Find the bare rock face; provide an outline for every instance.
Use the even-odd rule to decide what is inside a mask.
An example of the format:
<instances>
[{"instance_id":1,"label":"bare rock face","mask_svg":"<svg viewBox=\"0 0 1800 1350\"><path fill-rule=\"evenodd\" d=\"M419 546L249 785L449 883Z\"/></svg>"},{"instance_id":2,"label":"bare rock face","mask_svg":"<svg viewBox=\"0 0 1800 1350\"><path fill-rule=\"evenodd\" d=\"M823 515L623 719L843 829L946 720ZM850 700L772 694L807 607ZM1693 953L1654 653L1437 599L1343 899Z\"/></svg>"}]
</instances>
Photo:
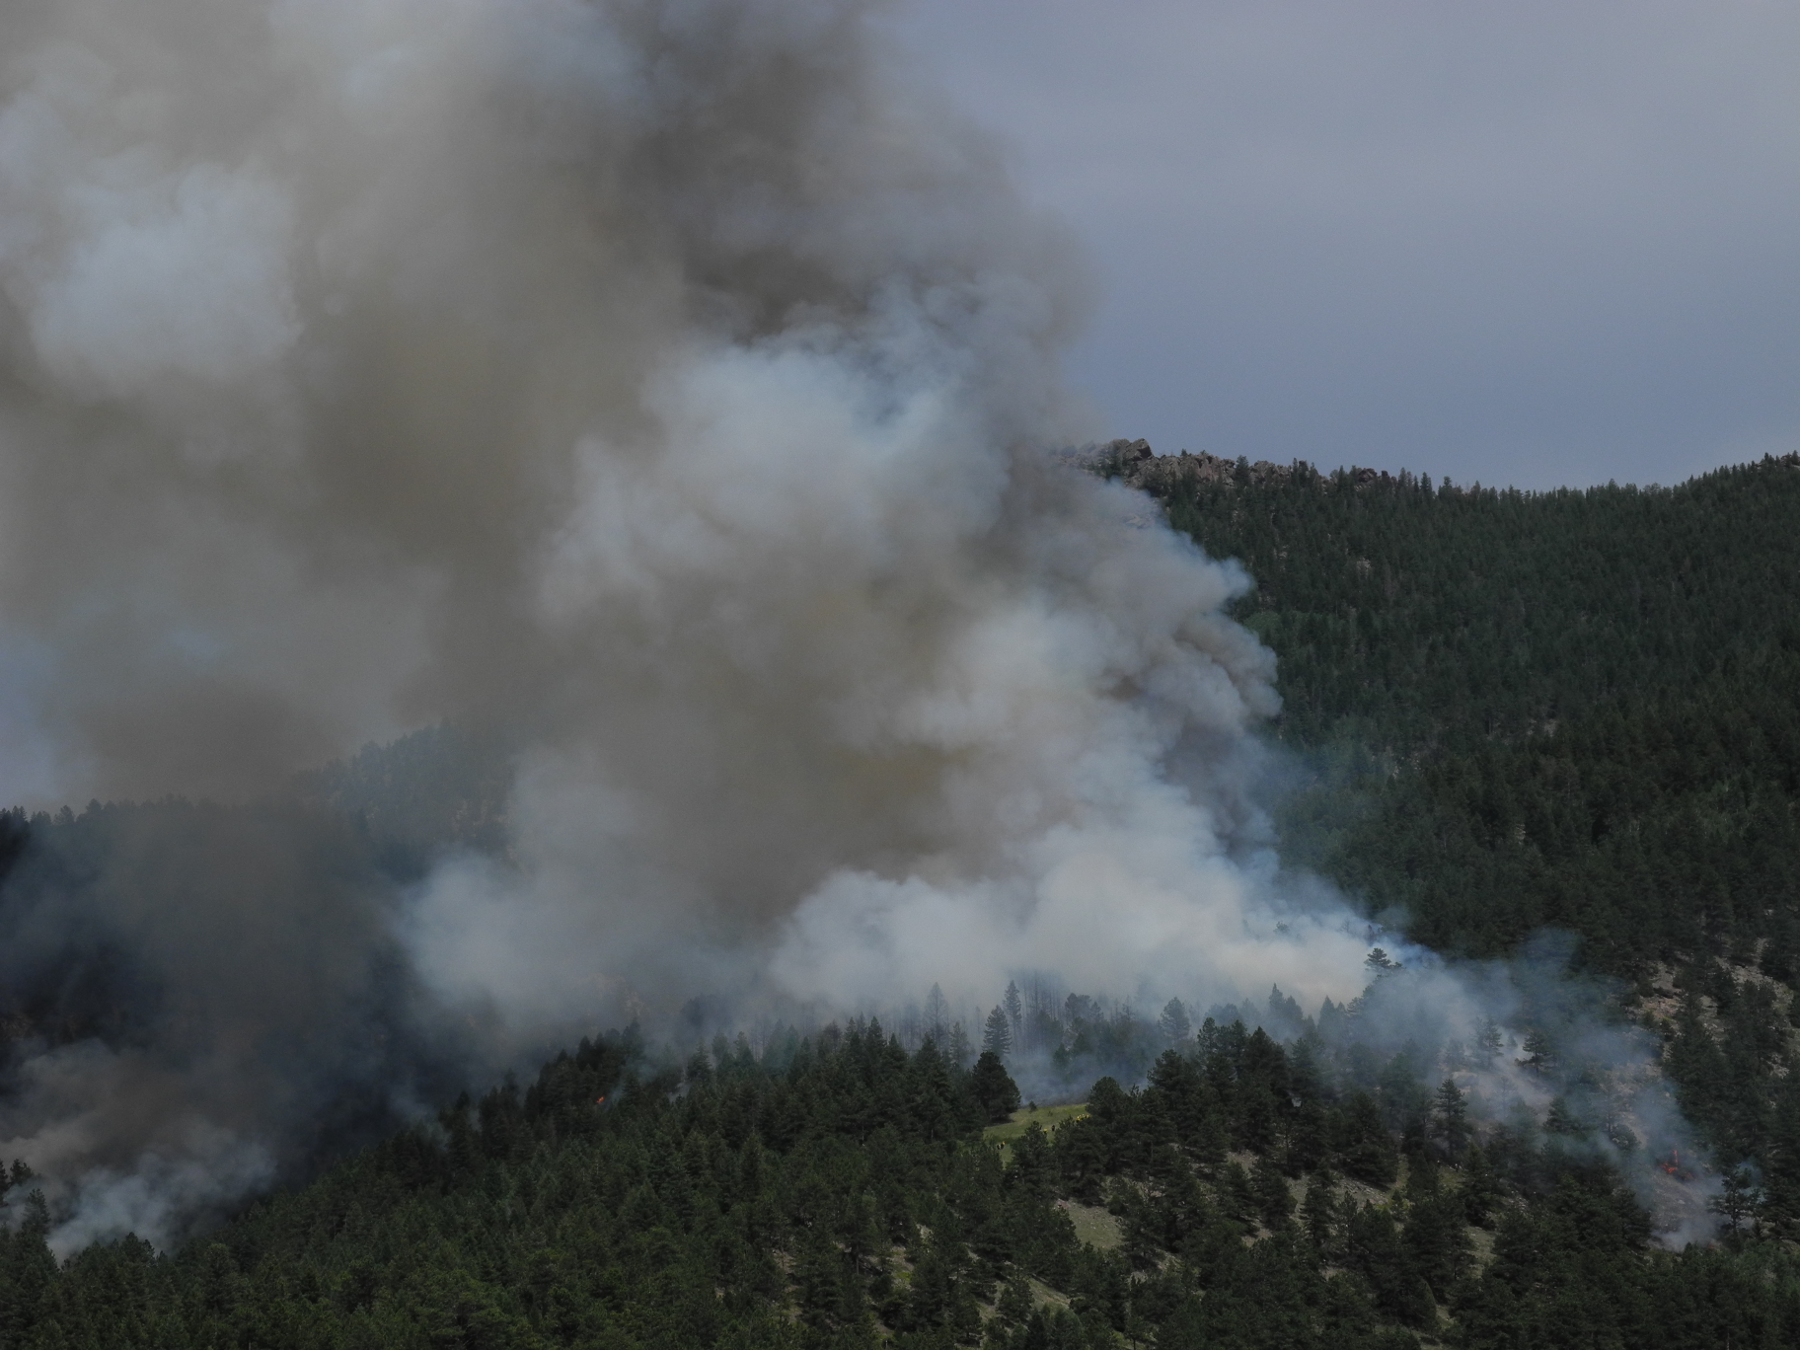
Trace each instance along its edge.
<instances>
[{"instance_id":1,"label":"bare rock face","mask_svg":"<svg viewBox=\"0 0 1800 1350\"><path fill-rule=\"evenodd\" d=\"M1157 456L1147 441L1120 439L1065 452L1059 457L1073 466L1164 498L1182 485L1233 486L1292 481L1296 473L1309 474L1311 467L1298 462L1292 465L1277 465L1268 461L1232 460L1204 453L1194 454L1185 450L1174 456ZM1357 470L1357 483L1377 478L1374 470Z\"/></svg>"},{"instance_id":2,"label":"bare rock face","mask_svg":"<svg viewBox=\"0 0 1800 1350\"><path fill-rule=\"evenodd\" d=\"M1421 481L1405 471L1397 476L1368 467L1350 467L1323 474L1305 460L1280 465L1264 460L1231 459L1183 450L1177 455L1158 456L1146 440L1118 439L1059 452L1055 458L1066 464L1143 491L1165 502L1179 491L1203 487L1229 489L1241 486L1293 483L1323 491L1414 487ZM1764 456L1763 465L1770 468L1787 467L1800 470L1800 451L1777 456ZM1447 480L1443 480L1443 491L1462 491ZM1472 490L1483 491L1477 482Z\"/></svg>"}]
</instances>

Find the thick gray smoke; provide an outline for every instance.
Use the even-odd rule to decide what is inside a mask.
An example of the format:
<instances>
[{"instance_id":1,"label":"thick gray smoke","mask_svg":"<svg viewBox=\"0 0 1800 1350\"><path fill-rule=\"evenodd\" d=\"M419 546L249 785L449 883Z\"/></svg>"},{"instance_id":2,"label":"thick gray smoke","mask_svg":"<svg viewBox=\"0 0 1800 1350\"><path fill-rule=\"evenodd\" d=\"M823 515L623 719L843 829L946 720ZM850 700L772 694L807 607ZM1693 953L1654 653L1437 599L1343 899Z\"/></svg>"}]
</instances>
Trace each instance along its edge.
<instances>
[{"instance_id":1,"label":"thick gray smoke","mask_svg":"<svg viewBox=\"0 0 1800 1350\"><path fill-rule=\"evenodd\" d=\"M200 886L100 878L77 905L31 907L32 950L125 951L166 998L138 1037L25 1044L0 1146L61 1177L75 1203L64 1243L125 1226L151 1232L265 1177L343 1083L402 1110L431 1055L497 1064L625 1010L668 1011L703 989L830 1012L943 988L960 1001L989 996L1013 969L1049 970L1074 987L1232 999L1279 984L1308 1004L1357 994L1366 942L1343 908L1279 881L1252 784L1256 723L1275 709L1272 656L1222 611L1249 581L1159 526L1145 528L1141 499L1056 465L1044 451L1094 433L1058 382L1058 355L1084 311L1083 272L1066 239L1018 200L994 149L917 82L864 3L790 0L18 0L0 21L0 762L15 798L250 797L361 743L448 718L512 746L507 849L445 858L401 897L301 880L272 887L267 841L228 839Z\"/></svg>"}]
</instances>

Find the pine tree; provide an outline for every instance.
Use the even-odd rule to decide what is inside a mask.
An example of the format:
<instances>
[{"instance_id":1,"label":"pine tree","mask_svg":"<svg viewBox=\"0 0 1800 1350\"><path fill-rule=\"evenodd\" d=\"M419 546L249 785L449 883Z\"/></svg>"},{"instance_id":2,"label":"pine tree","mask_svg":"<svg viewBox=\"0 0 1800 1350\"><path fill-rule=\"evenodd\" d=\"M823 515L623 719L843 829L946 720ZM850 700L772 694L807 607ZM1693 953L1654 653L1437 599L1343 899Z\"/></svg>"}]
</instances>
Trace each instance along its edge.
<instances>
[{"instance_id":1,"label":"pine tree","mask_svg":"<svg viewBox=\"0 0 1800 1350\"><path fill-rule=\"evenodd\" d=\"M1520 1061L1523 1066L1545 1072L1554 1066L1556 1059L1551 1042L1548 1036L1540 1030L1534 1030L1527 1034L1523 1044L1524 1058Z\"/></svg>"},{"instance_id":2,"label":"pine tree","mask_svg":"<svg viewBox=\"0 0 1800 1350\"><path fill-rule=\"evenodd\" d=\"M1286 1181L1272 1159L1266 1155L1257 1159L1251 1174L1251 1185L1256 1198L1258 1216L1264 1227L1274 1231L1285 1226L1294 1209L1294 1202Z\"/></svg>"},{"instance_id":3,"label":"pine tree","mask_svg":"<svg viewBox=\"0 0 1800 1350\"><path fill-rule=\"evenodd\" d=\"M984 1113L987 1121L994 1124L1005 1122L1019 1106L1021 1097L1018 1087L1006 1070L998 1054L992 1051L984 1051L977 1061L969 1080L970 1090Z\"/></svg>"},{"instance_id":4,"label":"pine tree","mask_svg":"<svg viewBox=\"0 0 1800 1350\"><path fill-rule=\"evenodd\" d=\"M1800 1087L1791 1076L1776 1104L1764 1166L1763 1221L1779 1236L1790 1238L1800 1233Z\"/></svg>"},{"instance_id":5,"label":"pine tree","mask_svg":"<svg viewBox=\"0 0 1800 1350\"><path fill-rule=\"evenodd\" d=\"M1460 1189L1464 1218L1469 1224L1484 1228L1488 1226L1502 1194L1501 1182L1480 1145L1470 1145L1464 1164L1462 1185Z\"/></svg>"},{"instance_id":6,"label":"pine tree","mask_svg":"<svg viewBox=\"0 0 1800 1350\"><path fill-rule=\"evenodd\" d=\"M1736 1234L1755 1212L1761 1199L1761 1193L1749 1169L1742 1166L1726 1170L1723 1176L1720 1194L1709 1202L1708 1208L1725 1219L1728 1229Z\"/></svg>"},{"instance_id":7,"label":"pine tree","mask_svg":"<svg viewBox=\"0 0 1800 1350\"><path fill-rule=\"evenodd\" d=\"M1178 998L1171 998L1164 1008L1158 1021L1158 1026L1165 1040L1172 1047L1185 1049L1192 1036L1191 1021L1185 1007Z\"/></svg>"},{"instance_id":8,"label":"pine tree","mask_svg":"<svg viewBox=\"0 0 1800 1350\"><path fill-rule=\"evenodd\" d=\"M1309 1239L1322 1258L1331 1259L1336 1253L1336 1236L1339 1207L1334 1194L1336 1179L1328 1168L1320 1168L1310 1176L1302 1207L1302 1220Z\"/></svg>"},{"instance_id":9,"label":"pine tree","mask_svg":"<svg viewBox=\"0 0 1800 1350\"><path fill-rule=\"evenodd\" d=\"M1023 1027L1023 1006L1021 996L1015 982L1009 981L1003 997L1003 1004L1012 1032L1012 1045L1020 1044Z\"/></svg>"},{"instance_id":10,"label":"pine tree","mask_svg":"<svg viewBox=\"0 0 1800 1350\"><path fill-rule=\"evenodd\" d=\"M1501 1054L1504 1042L1500 1026L1491 1018L1487 1018L1484 1023L1476 1039L1476 1055L1485 1064L1490 1063Z\"/></svg>"},{"instance_id":11,"label":"pine tree","mask_svg":"<svg viewBox=\"0 0 1800 1350\"><path fill-rule=\"evenodd\" d=\"M1428 1159L1422 1159L1410 1175L1405 1200L1406 1222L1402 1238L1416 1269L1424 1276L1436 1295L1446 1298L1466 1270L1473 1252L1463 1213L1462 1197L1441 1185L1437 1167Z\"/></svg>"},{"instance_id":12,"label":"pine tree","mask_svg":"<svg viewBox=\"0 0 1800 1350\"><path fill-rule=\"evenodd\" d=\"M1579 1115L1563 1096L1557 1094L1550 1102L1544 1121L1544 1129L1547 1134L1571 1138L1584 1138L1591 1134L1593 1127Z\"/></svg>"},{"instance_id":13,"label":"pine tree","mask_svg":"<svg viewBox=\"0 0 1800 1350\"><path fill-rule=\"evenodd\" d=\"M949 1010L948 1003L939 984L933 983L926 1001L925 1012L926 1033L942 1046L948 1037Z\"/></svg>"},{"instance_id":14,"label":"pine tree","mask_svg":"<svg viewBox=\"0 0 1800 1350\"><path fill-rule=\"evenodd\" d=\"M997 1005L985 1021L982 1043L983 1051L1003 1058L1012 1052L1013 1044L1011 1025L1003 1008Z\"/></svg>"},{"instance_id":15,"label":"pine tree","mask_svg":"<svg viewBox=\"0 0 1800 1350\"><path fill-rule=\"evenodd\" d=\"M996 1317L1005 1327L1022 1327L1029 1320L1034 1308L1030 1287L1023 1273L1016 1269L1004 1286L996 1304Z\"/></svg>"},{"instance_id":16,"label":"pine tree","mask_svg":"<svg viewBox=\"0 0 1800 1350\"><path fill-rule=\"evenodd\" d=\"M967 1067L971 1058L972 1048L962 1021L958 1020L951 1025L946 1054L951 1061L959 1068Z\"/></svg>"},{"instance_id":17,"label":"pine tree","mask_svg":"<svg viewBox=\"0 0 1800 1350\"><path fill-rule=\"evenodd\" d=\"M1453 1079L1446 1078L1434 1095L1432 1107L1432 1133L1442 1144L1446 1154L1453 1162L1460 1160L1469 1139L1470 1131L1466 1099Z\"/></svg>"}]
</instances>

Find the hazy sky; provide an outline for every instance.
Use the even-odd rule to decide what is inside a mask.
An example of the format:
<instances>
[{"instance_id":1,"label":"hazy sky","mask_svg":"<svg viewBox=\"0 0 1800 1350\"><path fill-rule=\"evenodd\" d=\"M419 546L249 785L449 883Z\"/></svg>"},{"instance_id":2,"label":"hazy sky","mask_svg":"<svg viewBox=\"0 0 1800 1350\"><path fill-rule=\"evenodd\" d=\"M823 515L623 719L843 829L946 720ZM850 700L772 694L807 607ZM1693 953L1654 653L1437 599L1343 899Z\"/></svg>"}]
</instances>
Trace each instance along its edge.
<instances>
[{"instance_id":1,"label":"hazy sky","mask_svg":"<svg viewBox=\"0 0 1800 1350\"><path fill-rule=\"evenodd\" d=\"M1026 191L1072 224L1089 246L1101 284L1100 310L1071 367L1117 434L1148 437L1157 450L1364 464L1524 486L1677 480L1716 465L1800 447L1800 4L1740 0L1290 4L1274 0L902 0L900 21L954 97L1008 142Z\"/></svg>"}]
</instances>

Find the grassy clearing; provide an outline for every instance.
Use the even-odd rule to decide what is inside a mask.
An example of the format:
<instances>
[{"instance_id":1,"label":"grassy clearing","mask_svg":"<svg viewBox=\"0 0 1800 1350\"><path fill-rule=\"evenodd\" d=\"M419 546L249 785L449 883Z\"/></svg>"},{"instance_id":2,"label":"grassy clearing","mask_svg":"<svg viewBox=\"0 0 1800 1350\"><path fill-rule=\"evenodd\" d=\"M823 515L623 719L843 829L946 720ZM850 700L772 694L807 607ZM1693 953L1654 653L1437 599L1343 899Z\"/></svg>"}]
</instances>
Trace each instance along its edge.
<instances>
[{"instance_id":1,"label":"grassy clearing","mask_svg":"<svg viewBox=\"0 0 1800 1350\"><path fill-rule=\"evenodd\" d=\"M983 1138L1006 1145L1022 1136L1030 1124L1035 1122L1048 1132L1064 1121L1080 1118L1088 1113L1086 1103L1043 1107L1034 1110L1022 1109L1015 1111L1007 1122L989 1127L984 1131Z\"/></svg>"},{"instance_id":2,"label":"grassy clearing","mask_svg":"<svg viewBox=\"0 0 1800 1350\"><path fill-rule=\"evenodd\" d=\"M1070 1217L1077 1240L1102 1250L1109 1250L1119 1247L1122 1241L1122 1231L1118 1219L1104 1208L1082 1205L1067 1201L1062 1206Z\"/></svg>"},{"instance_id":3,"label":"grassy clearing","mask_svg":"<svg viewBox=\"0 0 1800 1350\"><path fill-rule=\"evenodd\" d=\"M1482 1272L1494 1260L1495 1233L1472 1226L1466 1229L1473 1245L1474 1268L1477 1273Z\"/></svg>"}]
</instances>

